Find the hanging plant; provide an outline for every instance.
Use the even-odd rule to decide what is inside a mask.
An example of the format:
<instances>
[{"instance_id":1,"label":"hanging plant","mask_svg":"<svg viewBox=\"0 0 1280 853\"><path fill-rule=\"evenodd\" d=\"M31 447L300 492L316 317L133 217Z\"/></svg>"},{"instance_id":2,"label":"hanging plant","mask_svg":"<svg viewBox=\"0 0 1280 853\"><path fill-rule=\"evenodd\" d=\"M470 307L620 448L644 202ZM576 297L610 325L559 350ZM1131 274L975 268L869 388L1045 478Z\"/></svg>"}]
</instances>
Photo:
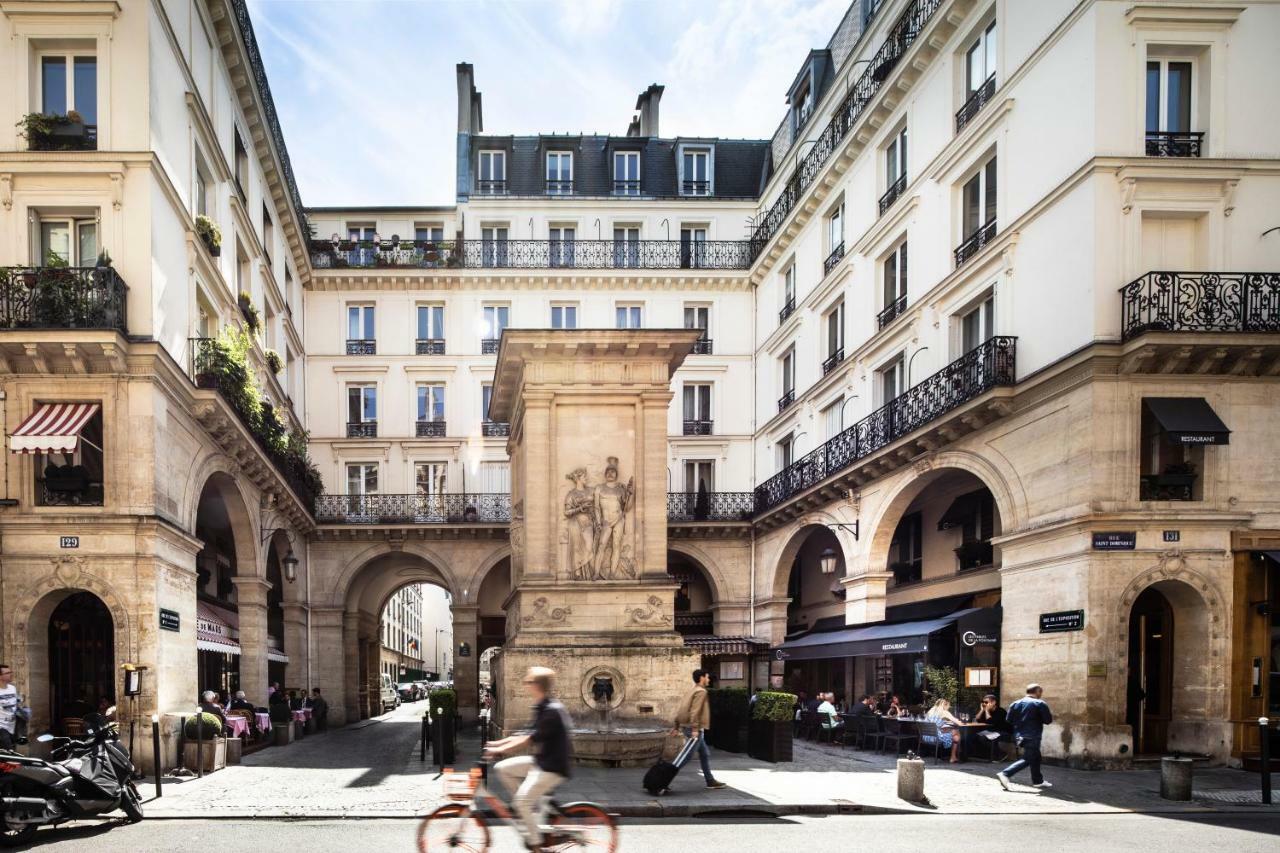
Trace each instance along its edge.
<instances>
[{"instance_id":1,"label":"hanging plant","mask_svg":"<svg viewBox=\"0 0 1280 853\"><path fill-rule=\"evenodd\" d=\"M247 292L241 291L238 297L238 304L247 326L251 332L256 333L260 330L261 324L261 315Z\"/></svg>"},{"instance_id":2,"label":"hanging plant","mask_svg":"<svg viewBox=\"0 0 1280 853\"><path fill-rule=\"evenodd\" d=\"M265 353L265 359L268 367L273 374L280 374L284 368L284 362L279 353L271 349L267 349Z\"/></svg>"},{"instance_id":3,"label":"hanging plant","mask_svg":"<svg viewBox=\"0 0 1280 853\"><path fill-rule=\"evenodd\" d=\"M195 229L197 234L201 239L212 256L216 257L220 256L220 249L222 241L222 235L219 227L211 218L202 214L195 217Z\"/></svg>"}]
</instances>

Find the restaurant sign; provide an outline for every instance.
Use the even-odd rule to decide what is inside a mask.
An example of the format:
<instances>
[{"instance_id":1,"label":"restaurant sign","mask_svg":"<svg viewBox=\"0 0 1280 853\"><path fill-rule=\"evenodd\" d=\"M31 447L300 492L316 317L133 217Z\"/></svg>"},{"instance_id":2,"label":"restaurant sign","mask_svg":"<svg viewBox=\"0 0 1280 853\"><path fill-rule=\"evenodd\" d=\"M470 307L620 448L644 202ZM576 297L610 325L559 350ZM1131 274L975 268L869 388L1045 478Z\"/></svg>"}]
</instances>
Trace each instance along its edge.
<instances>
[{"instance_id":1,"label":"restaurant sign","mask_svg":"<svg viewBox=\"0 0 1280 853\"><path fill-rule=\"evenodd\" d=\"M1092 532L1092 549L1097 550L1136 550L1136 531L1113 531L1109 532Z\"/></svg>"},{"instance_id":2,"label":"restaurant sign","mask_svg":"<svg viewBox=\"0 0 1280 853\"><path fill-rule=\"evenodd\" d=\"M999 641L999 637L985 632L980 631L966 630L960 636L961 641L965 646L972 647L983 645L996 645Z\"/></svg>"},{"instance_id":3,"label":"restaurant sign","mask_svg":"<svg viewBox=\"0 0 1280 853\"><path fill-rule=\"evenodd\" d=\"M1040 614L1039 631L1043 633L1069 632L1082 630L1084 626L1084 610L1075 610Z\"/></svg>"}]
</instances>

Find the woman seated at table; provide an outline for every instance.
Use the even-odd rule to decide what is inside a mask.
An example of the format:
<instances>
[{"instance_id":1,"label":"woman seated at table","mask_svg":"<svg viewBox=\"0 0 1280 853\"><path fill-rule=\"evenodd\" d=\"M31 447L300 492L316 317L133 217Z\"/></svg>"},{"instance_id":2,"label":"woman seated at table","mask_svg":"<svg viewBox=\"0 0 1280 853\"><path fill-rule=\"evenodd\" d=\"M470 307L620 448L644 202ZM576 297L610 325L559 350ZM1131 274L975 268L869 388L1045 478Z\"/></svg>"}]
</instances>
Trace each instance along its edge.
<instances>
[{"instance_id":1,"label":"woman seated at table","mask_svg":"<svg viewBox=\"0 0 1280 853\"><path fill-rule=\"evenodd\" d=\"M909 716L909 712L903 707L900 698L896 693L891 696L889 707L885 715L891 717Z\"/></svg>"},{"instance_id":2,"label":"woman seated at table","mask_svg":"<svg viewBox=\"0 0 1280 853\"><path fill-rule=\"evenodd\" d=\"M959 740L956 736L957 729L962 725L961 721L950 712L950 703L945 699L939 698L925 716L926 720L936 723L939 731L938 741L943 747L951 750L950 763L959 763ZM932 737L921 738L927 743L932 741Z\"/></svg>"}]
</instances>

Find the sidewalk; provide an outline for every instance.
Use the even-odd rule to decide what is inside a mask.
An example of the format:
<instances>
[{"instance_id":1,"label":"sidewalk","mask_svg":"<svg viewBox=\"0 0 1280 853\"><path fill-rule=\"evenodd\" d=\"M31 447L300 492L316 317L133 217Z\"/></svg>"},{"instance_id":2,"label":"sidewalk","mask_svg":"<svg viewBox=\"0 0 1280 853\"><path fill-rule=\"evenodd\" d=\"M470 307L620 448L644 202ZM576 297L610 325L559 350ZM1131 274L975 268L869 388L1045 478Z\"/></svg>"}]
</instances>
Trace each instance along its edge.
<instances>
[{"instance_id":1,"label":"sidewalk","mask_svg":"<svg viewBox=\"0 0 1280 853\"><path fill-rule=\"evenodd\" d=\"M1261 806L1257 775L1224 768L1196 768L1195 799L1185 803L1160 799L1158 770L1084 771L1047 766L1045 776L1055 787L1045 790L1030 788L1025 774L1010 793L1002 790L993 776L1000 766L981 763L946 765L927 759L925 791L929 804L913 804L896 799L895 756L796 741L794 762L774 765L737 754L714 752L712 770L728 787L710 792L704 788L695 761L684 769L669 795L653 798L640 787L644 769L575 768L574 775L556 795L561 802L582 799L599 802L622 816L657 817L708 814L847 814L866 813L975 814L1196 813L1271 810L1280 817L1280 805ZM392 725L362 724L298 743L287 749L270 749L246 758L243 764L204 777L165 784L163 798L146 803L147 819L284 817L377 818L421 816L441 804L437 767L419 761L416 743L408 750L406 738L388 736L397 721L386 721ZM461 739L456 767L467 768L479 751L476 739ZM394 754L376 754L368 739L385 733ZM145 800L152 800L152 785L139 786Z\"/></svg>"}]
</instances>

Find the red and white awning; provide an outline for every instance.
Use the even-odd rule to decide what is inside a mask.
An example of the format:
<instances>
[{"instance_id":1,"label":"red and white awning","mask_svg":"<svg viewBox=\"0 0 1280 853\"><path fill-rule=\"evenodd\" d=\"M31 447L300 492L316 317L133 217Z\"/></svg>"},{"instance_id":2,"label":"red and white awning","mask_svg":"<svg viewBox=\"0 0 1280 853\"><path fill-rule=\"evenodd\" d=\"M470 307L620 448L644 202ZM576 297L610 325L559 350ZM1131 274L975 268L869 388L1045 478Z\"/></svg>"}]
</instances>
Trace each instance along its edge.
<instances>
[{"instance_id":1,"label":"red and white awning","mask_svg":"<svg viewBox=\"0 0 1280 853\"><path fill-rule=\"evenodd\" d=\"M89 420L100 410L100 405L95 403L51 403L41 405L19 425L10 437L10 451L17 453L48 453L52 452L71 453L77 449L80 438L80 433Z\"/></svg>"},{"instance_id":2,"label":"red and white awning","mask_svg":"<svg viewBox=\"0 0 1280 853\"><path fill-rule=\"evenodd\" d=\"M210 604L203 601L198 601L196 631L197 649L204 651L213 651L235 655L241 655L241 647L239 642L238 615L234 612Z\"/></svg>"}]
</instances>

